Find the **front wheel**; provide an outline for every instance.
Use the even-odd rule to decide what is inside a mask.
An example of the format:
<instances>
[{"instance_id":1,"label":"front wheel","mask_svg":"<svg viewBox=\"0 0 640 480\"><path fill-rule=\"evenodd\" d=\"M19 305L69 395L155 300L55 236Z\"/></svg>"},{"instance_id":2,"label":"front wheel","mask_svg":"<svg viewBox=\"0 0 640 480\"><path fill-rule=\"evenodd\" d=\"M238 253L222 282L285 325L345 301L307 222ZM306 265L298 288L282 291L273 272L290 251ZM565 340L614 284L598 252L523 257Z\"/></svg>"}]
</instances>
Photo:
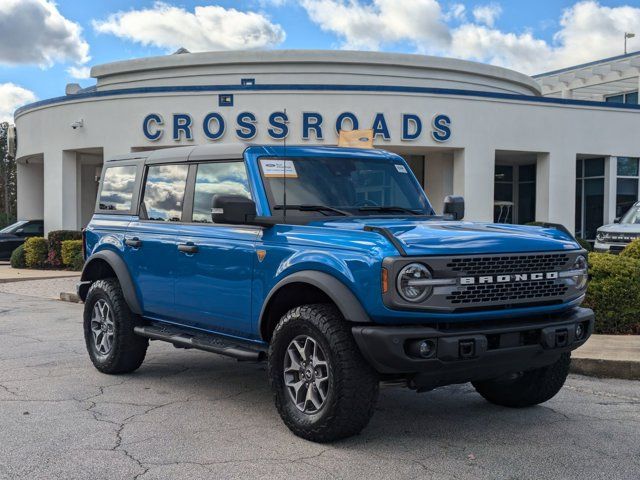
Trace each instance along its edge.
<instances>
[{"instance_id":1,"label":"front wheel","mask_svg":"<svg viewBox=\"0 0 640 480\"><path fill-rule=\"evenodd\" d=\"M570 353L565 353L553 364L533 370L516 374L509 378L492 380L472 383L477 392L490 402L499 405L509 407L526 407L536 405L548 401L558 393L564 384L569 372L570 360Z\"/></svg>"},{"instance_id":2,"label":"front wheel","mask_svg":"<svg viewBox=\"0 0 640 480\"><path fill-rule=\"evenodd\" d=\"M353 338L348 324L333 305L318 304L297 307L289 311L279 322L274 332L269 351L269 375L278 411L284 422L293 433L305 439L317 442L329 442L357 434L367 425L374 411L378 393L378 376L362 357Z\"/></svg>"}]
</instances>

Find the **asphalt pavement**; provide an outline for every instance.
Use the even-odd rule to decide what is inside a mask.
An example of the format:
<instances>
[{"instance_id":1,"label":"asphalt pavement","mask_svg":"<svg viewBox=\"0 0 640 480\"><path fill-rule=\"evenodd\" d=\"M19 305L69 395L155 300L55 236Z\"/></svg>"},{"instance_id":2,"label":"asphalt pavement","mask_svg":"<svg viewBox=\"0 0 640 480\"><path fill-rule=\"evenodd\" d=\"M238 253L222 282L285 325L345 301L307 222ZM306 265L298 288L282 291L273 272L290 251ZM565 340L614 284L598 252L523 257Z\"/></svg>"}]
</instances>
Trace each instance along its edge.
<instances>
[{"instance_id":1,"label":"asphalt pavement","mask_svg":"<svg viewBox=\"0 0 640 480\"><path fill-rule=\"evenodd\" d=\"M640 479L640 381L597 379L572 375L559 395L542 406L517 411L487 404L469 385L451 386L421 395L398 387L383 388L376 413L369 427L358 437L327 445L314 444L295 437L283 425L274 408L263 364L242 363L204 352L178 350L168 345L153 341L144 364L134 375L108 376L95 371L85 353L81 321L82 305L0 292L0 479L206 479L411 479Z\"/></svg>"}]
</instances>

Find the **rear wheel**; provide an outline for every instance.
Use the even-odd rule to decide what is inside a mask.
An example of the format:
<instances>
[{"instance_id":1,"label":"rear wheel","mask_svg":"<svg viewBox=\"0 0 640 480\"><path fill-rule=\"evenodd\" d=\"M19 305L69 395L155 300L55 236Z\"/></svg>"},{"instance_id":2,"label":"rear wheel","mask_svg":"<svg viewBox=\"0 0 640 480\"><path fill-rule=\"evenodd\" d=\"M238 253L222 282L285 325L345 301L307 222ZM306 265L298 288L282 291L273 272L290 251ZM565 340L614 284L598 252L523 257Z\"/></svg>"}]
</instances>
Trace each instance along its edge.
<instances>
[{"instance_id":1,"label":"rear wheel","mask_svg":"<svg viewBox=\"0 0 640 480\"><path fill-rule=\"evenodd\" d=\"M358 434L367 424L374 411L378 393L378 376L362 357L353 338L348 324L333 305L316 304L297 307L289 311L279 322L274 332L269 351L269 376L274 393L276 406L283 420L293 433L308 440L319 442L328 442Z\"/></svg>"},{"instance_id":2,"label":"rear wheel","mask_svg":"<svg viewBox=\"0 0 640 480\"><path fill-rule=\"evenodd\" d=\"M525 372L519 373L507 378L472 383L477 392L490 402L498 405L510 407L526 407L539 404L548 401L558 393L564 384L569 372L570 360L570 353L565 353L554 363L548 366Z\"/></svg>"},{"instance_id":3,"label":"rear wheel","mask_svg":"<svg viewBox=\"0 0 640 480\"><path fill-rule=\"evenodd\" d=\"M112 374L127 373L134 371L141 365L145 357L149 339L136 335L133 330L138 323L138 317L131 312L124 298L121 288L117 279L110 278L96 281L91 285L86 297L84 311L84 332L86 347L92 362L97 369L104 373Z\"/></svg>"}]
</instances>

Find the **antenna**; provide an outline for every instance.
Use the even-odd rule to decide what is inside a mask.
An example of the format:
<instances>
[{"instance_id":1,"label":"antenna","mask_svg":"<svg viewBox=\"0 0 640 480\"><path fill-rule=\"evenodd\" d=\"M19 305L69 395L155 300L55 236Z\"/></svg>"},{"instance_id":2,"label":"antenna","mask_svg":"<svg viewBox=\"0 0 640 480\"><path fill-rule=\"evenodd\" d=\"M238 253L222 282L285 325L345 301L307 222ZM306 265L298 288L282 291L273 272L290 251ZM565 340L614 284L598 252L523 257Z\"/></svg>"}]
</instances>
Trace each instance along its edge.
<instances>
[{"instance_id":1,"label":"antenna","mask_svg":"<svg viewBox=\"0 0 640 480\"><path fill-rule=\"evenodd\" d=\"M287 224L286 223L287 207L287 193L286 186L287 182L286 165L287 160L286 151L286 134L283 138L283 197L283 223ZM282 110L286 119L286 108Z\"/></svg>"}]
</instances>

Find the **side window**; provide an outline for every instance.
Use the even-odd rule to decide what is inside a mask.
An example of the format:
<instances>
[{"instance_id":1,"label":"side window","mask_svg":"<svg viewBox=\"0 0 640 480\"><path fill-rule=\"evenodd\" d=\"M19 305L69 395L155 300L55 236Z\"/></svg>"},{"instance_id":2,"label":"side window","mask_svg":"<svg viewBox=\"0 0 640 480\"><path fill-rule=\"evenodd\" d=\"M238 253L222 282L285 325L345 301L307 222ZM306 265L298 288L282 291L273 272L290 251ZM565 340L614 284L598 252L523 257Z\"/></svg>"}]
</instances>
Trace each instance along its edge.
<instances>
[{"instance_id":1,"label":"side window","mask_svg":"<svg viewBox=\"0 0 640 480\"><path fill-rule=\"evenodd\" d=\"M141 211L141 216L146 219L158 221L180 221L181 217L188 169L188 165L164 165L152 166L148 169Z\"/></svg>"},{"instance_id":2,"label":"side window","mask_svg":"<svg viewBox=\"0 0 640 480\"><path fill-rule=\"evenodd\" d=\"M128 166L110 167L106 169L102 183L102 187L99 202L99 210L123 211L127 211L131 210L137 166Z\"/></svg>"},{"instance_id":3,"label":"side window","mask_svg":"<svg viewBox=\"0 0 640 480\"><path fill-rule=\"evenodd\" d=\"M23 233L28 234L39 234L43 233L43 225L39 223L31 222L33 223L27 223L23 228Z\"/></svg>"},{"instance_id":4,"label":"side window","mask_svg":"<svg viewBox=\"0 0 640 480\"><path fill-rule=\"evenodd\" d=\"M246 169L244 162L240 161L233 162L219 162L202 164L198 164L195 185L193 212L192 221L202 223L212 223L211 211L213 195L217 194L222 195L240 195L251 198Z\"/></svg>"}]
</instances>

